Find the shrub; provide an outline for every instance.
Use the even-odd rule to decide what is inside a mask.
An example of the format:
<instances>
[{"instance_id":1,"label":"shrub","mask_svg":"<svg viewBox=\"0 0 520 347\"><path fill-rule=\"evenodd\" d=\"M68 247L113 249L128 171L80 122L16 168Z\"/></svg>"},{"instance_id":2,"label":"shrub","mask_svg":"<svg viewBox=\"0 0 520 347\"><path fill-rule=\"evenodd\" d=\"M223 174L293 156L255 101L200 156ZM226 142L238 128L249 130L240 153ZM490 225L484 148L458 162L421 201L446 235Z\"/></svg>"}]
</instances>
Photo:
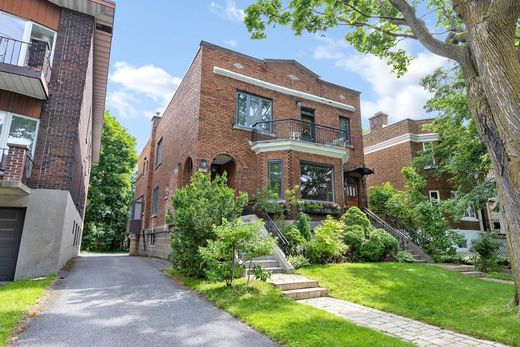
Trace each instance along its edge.
<instances>
[{"instance_id":1,"label":"shrub","mask_svg":"<svg viewBox=\"0 0 520 347\"><path fill-rule=\"evenodd\" d=\"M261 236L260 231L263 225L263 222L250 223L244 224L240 218L228 223L225 218L220 225L213 228L217 239L208 241L207 247L199 247L199 253L205 265L204 271L208 279L218 281L225 280L227 286L233 286L233 279L242 275L244 268L244 264L239 264L237 260L240 253L243 260L248 261L248 284L250 274L254 273L255 277L265 281L270 276L257 267L253 268L251 266L253 258L272 254L275 246L275 240L270 236Z\"/></svg>"},{"instance_id":2,"label":"shrub","mask_svg":"<svg viewBox=\"0 0 520 347\"><path fill-rule=\"evenodd\" d=\"M384 247L383 256L386 257L392 257L398 252L399 246L397 239L383 229L373 229L370 235L370 238L376 238L382 243Z\"/></svg>"},{"instance_id":3,"label":"shrub","mask_svg":"<svg viewBox=\"0 0 520 347\"><path fill-rule=\"evenodd\" d=\"M198 172L193 177L190 184L177 190L172 199L172 205L176 212L168 214L168 223L173 224L174 230L171 237L171 246L172 250L171 257L174 267L193 277L201 277L205 275L202 269L202 259L198 247L206 247L208 240L215 240L214 225L218 226L222 224L222 220L234 220L240 215L248 200L247 194L243 193L236 195L235 190L227 186L227 175L217 176L213 181L209 176Z\"/></svg>"},{"instance_id":4,"label":"shrub","mask_svg":"<svg viewBox=\"0 0 520 347\"><path fill-rule=\"evenodd\" d=\"M289 255L299 255L303 254L307 242L298 229L293 225L288 225L283 229L283 233L290 245L287 251Z\"/></svg>"},{"instance_id":5,"label":"shrub","mask_svg":"<svg viewBox=\"0 0 520 347\"><path fill-rule=\"evenodd\" d=\"M456 254L449 255L433 254L432 257L436 263L454 263L458 264L462 263L462 258L461 256Z\"/></svg>"},{"instance_id":6,"label":"shrub","mask_svg":"<svg viewBox=\"0 0 520 347\"><path fill-rule=\"evenodd\" d=\"M253 207L255 211L261 211L267 214L276 215L282 215L285 209L285 206L279 202L280 196L279 198L278 194L273 192L268 189L262 189L256 193L254 197L255 199L255 203Z\"/></svg>"},{"instance_id":7,"label":"shrub","mask_svg":"<svg viewBox=\"0 0 520 347\"><path fill-rule=\"evenodd\" d=\"M408 251L399 251L395 254L394 258L395 258L397 262L404 263L415 263L415 260L412 254Z\"/></svg>"},{"instance_id":8,"label":"shrub","mask_svg":"<svg viewBox=\"0 0 520 347\"><path fill-rule=\"evenodd\" d=\"M288 261L289 259L290 264L296 269L298 269L305 266L309 266L310 265L310 261L305 256L301 255L296 255L294 256L289 256Z\"/></svg>"},{"instance_id":9,"label":"shrub","mask_svg":"<svg viewBox=\"0 0 520 347\"><path fill-rule=\"evenodd\" d=\"M359 208L355 207L350 207L340 219L344 223L345 227L354 226L352 225L357 225L363 228L363 229L367 238L372 228L370 222L367 217Z\"/></svg>"},{"instance_id":10,"label":"shrub","mask_svg":"<svg viewBox=\"0 0 520 347\"><path fill-rule=\"evenodd\" d=\"M500 245L498 241L494 239L490 233L481 233L478 239L473 241L472 246L472 251L476 253L479 256L476 264L479 270L484 272L488 272L492 270L497 264L498 256Z\"/></svg>"},{"instance_id":11,"label":"shrub","mask_svg":"<svg viewBox=\"0 0 520 347\"><path fill-rule=\"evenodd\" d=\"M344 225L342 222L334 220L332 217L328 216L321 226L316 228L315 237L308 245L306 251L306 255L308 256L312 263L324 263L335 260L341 257L347 247L342 241L343 237Z\"/></svg>"},{"instance_id":12,"label":"shrub","mask_svg":"<svg viewBox=\"0 0 520 347\"><path fill-rule=\"evenodd\" d=\"M344 239L345 244L348 246L348 251L351 258L355 260L355 259L359 258L359 254L361 246L365 240L365 232L363 228L359 225L354 225L346 227L345 226Z\"/></svg>"},{"instance_id":13,"label":"shrub","mask_svg":"<svg viewBox=\"0 0 520 347\"><path fill-rule=\"evenodd\" d=\"M300 212L297 217L295 224L295 225L301 234L307 241L311 241L312 233L310 223L310 217L306 214L302 212Z\"/></svg>"},{"instance_id":14,"label":"shrub","mask_svg":"<svg viewBox=\"0 0 520 347\"><path fill-rule=\"evenodd\" d=\"M363 260L368 261L378 261L382 260L384 253L385 248L382 242L377 238L370 238L362 243L360 250L360 255Z\"/></svg>"}]
</instances>

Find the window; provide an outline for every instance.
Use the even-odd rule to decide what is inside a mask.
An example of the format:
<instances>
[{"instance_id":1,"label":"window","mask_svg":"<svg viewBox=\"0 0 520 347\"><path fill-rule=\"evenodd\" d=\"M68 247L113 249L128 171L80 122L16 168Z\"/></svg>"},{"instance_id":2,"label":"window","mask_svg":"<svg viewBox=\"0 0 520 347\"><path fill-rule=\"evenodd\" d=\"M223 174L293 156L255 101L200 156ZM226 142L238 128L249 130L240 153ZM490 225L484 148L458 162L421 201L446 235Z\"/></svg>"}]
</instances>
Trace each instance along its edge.
<instances>
[{"instance_id":1,"label":"window","mask_svg":"<svg viewBox=\"0 0 520 347\"><path fill-rule=\"evenodd\" d=\"M157 144L156 151L156 167L160 165L158 164L161 164L162 158L162 143L163 139L161 138Z\"/></svg>"},{"instance_id":2,"label":"window","mask_svg":"<svg viewBox=\"0 0 520 347\"><path fill-rule=\"evenodd\" d=\"M345 117L340 117L340 129L344 132L343 137L344 135L344 141L349 144L351 144L351 140L350 123L350 119Z\"/></svg>"},{"instance_id":3,"label":"window","mask_svg":"<svg viewBox=\"0 0 520 347\"><path fill-rule=\"evenodd\" d=\"M268 161L268 188L271 193L276 194L276 199L282 199L283 197L283 168L283 162L279 160L274 161Z\"/></svg>"},{"instance_id":4,"label":"window","mask_svg":"<svg viewBox=\"0 0 520 347\"><path fill-rule=\"evenodd\" d=\"M429 196L430 202L437 201L435 202L440 202L440 195L439 191L435 190L430 190L429 192Z\"/></svg>"},{"instance_id":5,"label":"window","mask_svg":"<svg viewBox=\"0 0 520 347\"><path fill-rule=\"evenodd\" d=\"M300 165L301 175L300 179L301 191L301 197L305 200L328 201L334 201L334 183L333 166L305 162L301 162Z\"/></svg>"},{"instance_id":6,"label":"window","mask_svg":"<svg viewBox=\"0 0 520 347\"><path fill-rule=\"evenodd\" d=\"M272 121L272 100L262 98L242 92L237 92L236 119L236 125L238 126L250 128L258 122L268 122ZM271 123L263 123L254 128L266 131L271 132Z\"/></svg>"},{"instance_id":7,"label":"window","mask_svg":"<svg viewBox=\"0 0 520 347\"><path fill-rule=\"evenodd\" d=\"M131 215L130 219L135 220L141 220L143 202L143 198L141 197L134 201Z\"/></svg>"},{"instance_id":8,"label":"window","mask_svg":"<svg viewBox=\"0 0 520 347\"><path fill-rule=\"evenodd\" d=\"M465 238L461 240L458 245L458 248L468 248L468 240Z\"/></svg>"},{"instance_id":9,"label":"window","mask_svg":"<svg viewBox=\"0 0 520 347\"><path fill-rule=\"evenodd\" d=\"M153 233L149 234L148 233L149 245L150 246L155 246L155 234Z\"/></svg>"},{"instance_id":10,"label":"window","mask_svg":"<svg viewBox=\"0 0 520 347\"><path fill-rule=\"evenodd\" d=\"M436 162L434 154L434 147L433 142L423 142L422 145L423 149L423 153L427 156L428 159L426 165L425 163L424 169L432 169L436 167Z\"/></svg>"},{"instance_id":11,"label":"window","mask_svg":"<svg viewBox=\"0 0 520 347\"><path fill-rule=\"evenodd\" d=\"M158 211L159 193L159 187L157 187L153 190L152 201L152 215L156 215Z\"/></svg>"},{"instance_id":12,"label":"window","mask_svg":"<svg viewBox=\"0 0 520 347\"><path fill-rule=\"evenodd\" d=\"M347 186L347 196L350 197L356 197L357 195L357 189L355 185L349 184Z\"/></svg>"},{"instance_id":13,"label":"window","mask_svg":"<svg viewBox=\"0 0 520 347\"><path fill-rule=\"evenodd\" d=\"M38 128L39 120L28 117L17 115L11 113L0 111L0 148L8 148L7 144L10 143L23 144L29 146L29 153L32 155L34 151Z\"/></svg>"},{"instance_id":14,"label":"window","mask_svg":"<svg viewBox=\"0 0 520 347\"><path fill-rule=\"evenodd\" d=\"M464 215L463 220L478 220L477 214L476 213L474 209L473 209L469 204L464 212Z\"/></svg>"}]
</instances>

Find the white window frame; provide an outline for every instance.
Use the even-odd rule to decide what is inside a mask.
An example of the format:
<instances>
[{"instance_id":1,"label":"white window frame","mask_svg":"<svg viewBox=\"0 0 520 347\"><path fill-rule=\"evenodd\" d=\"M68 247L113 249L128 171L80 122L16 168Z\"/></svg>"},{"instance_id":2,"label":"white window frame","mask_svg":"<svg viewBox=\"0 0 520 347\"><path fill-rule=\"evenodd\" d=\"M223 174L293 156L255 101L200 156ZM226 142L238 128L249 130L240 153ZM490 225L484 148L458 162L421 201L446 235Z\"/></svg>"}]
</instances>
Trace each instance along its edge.
<instances>
[{"instance_id":1,"label":"white window frame","mask_svg":"<svg viewBox=\"0 0 520 347\"><path fill-rule=\"evenodd\" d=\"M430 202L432 202L433 199L437 200L437 202L441 203L440 191L438 190L429 190L429 192L428 193ZM437 198L432 198L432 193L436 193L437 194Z\"/></svg>"},{"instance_id":2,"label":"white window frame","mask_svg":"<svg viewBox=\"0 0 520 347\"><path fill-rule=\"evenodd\" d=\"M33 159L36 146L39 129L39 119L18 114L4 111L0 111L0 117L5 115L5 121L2 126L2 130L0 132L0 148L8 148L7 143L8 145L9 134L11 126L13 116L28 119L36 122L36 132L32 147L30 153L31 157Z\"/></svg>"}]
</instances>

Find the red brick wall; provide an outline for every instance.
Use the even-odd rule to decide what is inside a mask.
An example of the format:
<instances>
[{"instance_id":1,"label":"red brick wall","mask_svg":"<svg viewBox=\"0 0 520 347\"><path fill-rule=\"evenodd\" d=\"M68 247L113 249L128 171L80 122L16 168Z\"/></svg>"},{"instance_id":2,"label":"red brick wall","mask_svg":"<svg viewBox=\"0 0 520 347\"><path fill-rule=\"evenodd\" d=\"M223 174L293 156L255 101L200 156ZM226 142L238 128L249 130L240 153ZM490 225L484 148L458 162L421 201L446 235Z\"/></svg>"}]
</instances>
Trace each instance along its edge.
<instances>
[{"instance_id":1,"label":"red brick wall","mask_svg":"<svg viewBox=\"0 0 520 347\"><path fill-rule=\"evenodd\" d=\"M367 176L366 181L368 187L379 185L389 182L397 188L401 190L404 189L405 183L405 179L401 171L403 167L411 165L413 157L412 156L412 142L407 142L374 152L365 155L365 165L370 169L374 170L374 174Z\"/></svg>"}]
</instances>

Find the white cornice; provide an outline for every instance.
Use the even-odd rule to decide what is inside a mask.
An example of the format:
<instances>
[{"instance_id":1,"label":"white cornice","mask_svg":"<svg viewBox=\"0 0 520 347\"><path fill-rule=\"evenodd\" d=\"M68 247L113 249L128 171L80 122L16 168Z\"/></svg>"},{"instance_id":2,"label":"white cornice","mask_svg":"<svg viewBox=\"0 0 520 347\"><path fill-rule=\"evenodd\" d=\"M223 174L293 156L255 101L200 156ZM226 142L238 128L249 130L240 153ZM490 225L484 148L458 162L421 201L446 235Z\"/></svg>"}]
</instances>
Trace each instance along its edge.
<instances>
[{"instance_id":1,"label":"white cornice","mask_svg":"<svg viewBox=\"0 0 520 347\"><path fill-rule=\"evenodd\" d=\"M281 151L295 151L320 155L335 158L341 159L343 163L347 162L349 158L349 150L337 147L322 145L304 141L292 140L268 140L266 141L261 141L251 144L252 150L257 154L266 152Z\"/></svg>"},{"instance_id":2,"label":"white cornice","mask_svg":"<svg viewBox=\"0 0 520 347\"><path fill-rule=\"evenodd\" d=\"M406 134L401 135L382 142L378 143L374 145L365 147L364 150L364 155L368 154L388 148L396 145L408 142L414 142L418 143L427 142L438 141L439 137L437 133L417 134L406 133Z\"/></svg>"},{"instance_id":3,"label":"white cornice","mask_svg":"<svg viewBox=\"0 0 520 347\"><path fill-rule=\"evenodd\" d=\"M356 110L353 106L311 94L292 89L268 82L251 77L218 67L214 65L214 73L223 76L227 77L244 82L267 89L285 94L294 96L316 102L328 105L334 107L353 112Z\"/></svg>"}]
</instances>

